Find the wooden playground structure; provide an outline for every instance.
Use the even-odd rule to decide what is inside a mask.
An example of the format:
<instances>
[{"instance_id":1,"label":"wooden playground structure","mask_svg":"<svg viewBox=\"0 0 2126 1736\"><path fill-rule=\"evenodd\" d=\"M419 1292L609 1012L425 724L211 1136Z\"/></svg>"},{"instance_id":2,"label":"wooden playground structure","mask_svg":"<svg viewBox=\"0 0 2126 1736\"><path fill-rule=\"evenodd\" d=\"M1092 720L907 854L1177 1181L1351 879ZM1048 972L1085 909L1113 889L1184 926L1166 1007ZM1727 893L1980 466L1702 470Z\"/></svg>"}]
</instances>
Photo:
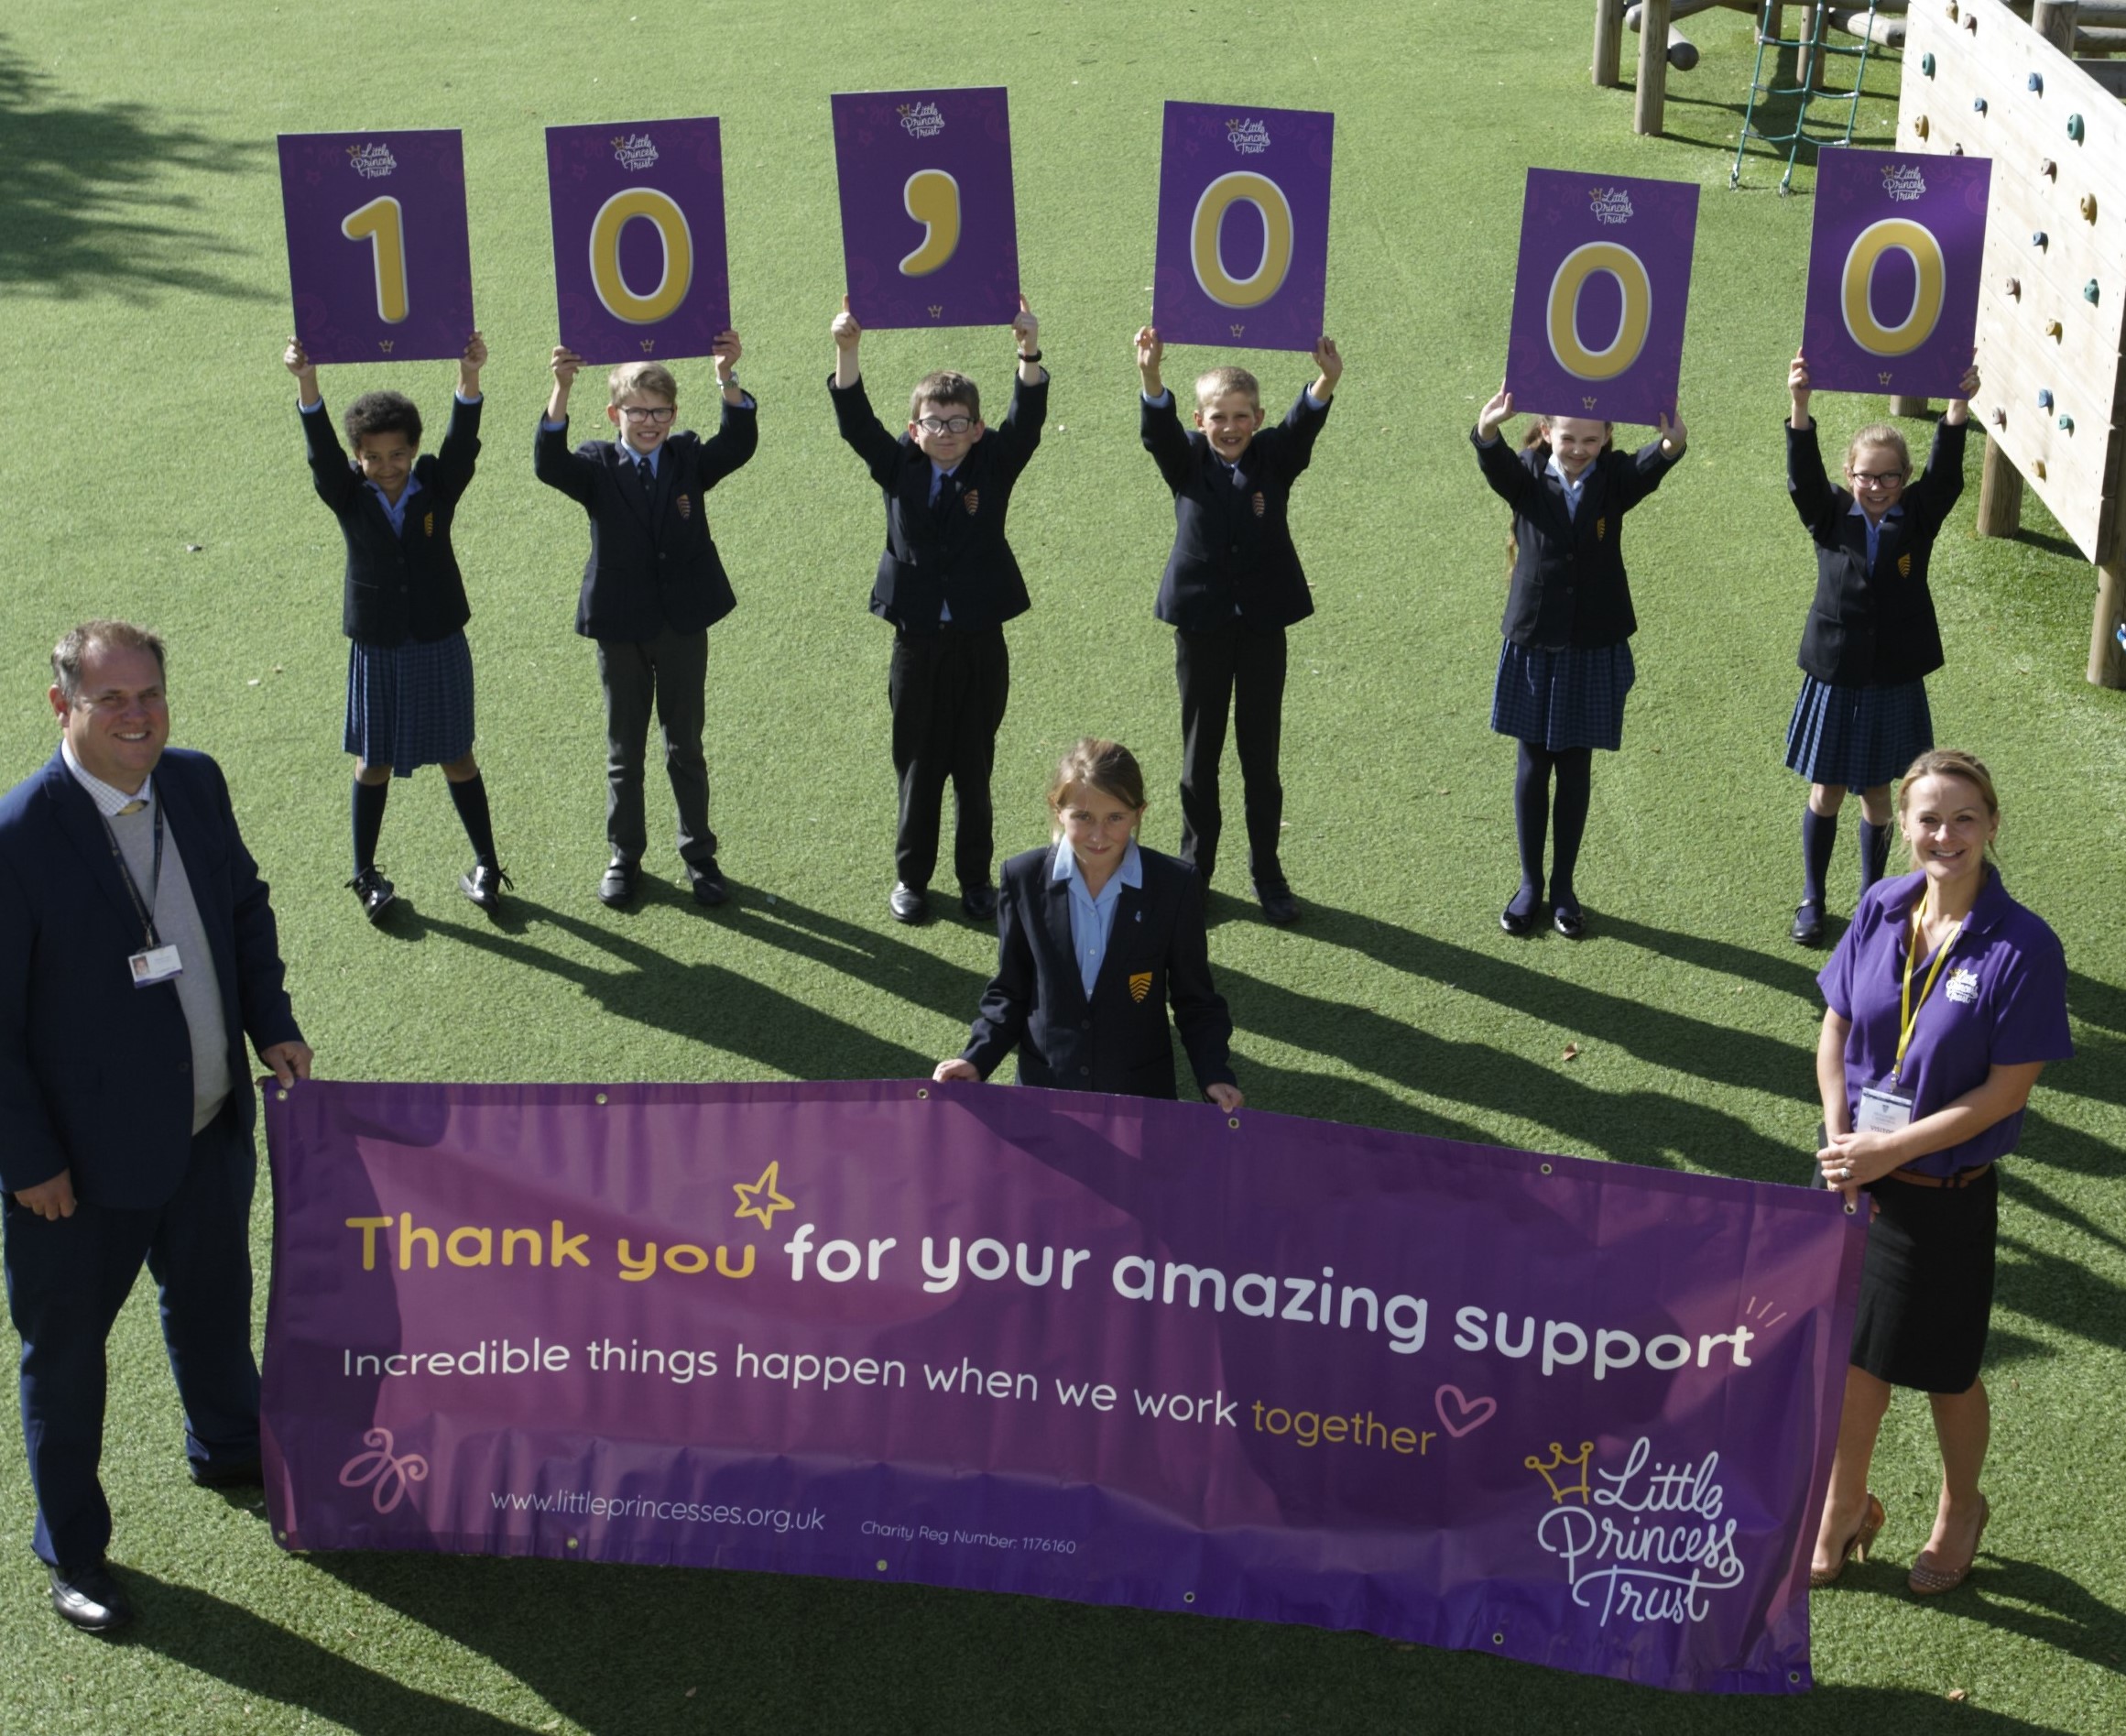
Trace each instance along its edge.
<instances>
[{"instance_id":1,"label":"wooden playground structure","mask_svg":"<svg viewBox=\"0 0 2126 1736\"><path fill-rule=\"evenodd\" d=\"M1978 332L1983 386L1972 407L1988 436L1976 524L1979 535L2015 536L2025 487L2033 488L2098 573L2087 679L2108 688L2126 688L2126 530L2120 508L2126 441L2126 61L2099 58L2126 47L2126 4L2007 4L2005 0L1882 0L1864 8L1751 4L1751 0L1647 0L1633 8L1640 35L1634 130L1660 133L1668 68L1695 65L1695 49L1674 31L1674 21L1719 4L1758 16L1761 39L1779 39L1784 9L1809 13L1797 33L1804 88L1819 76L1806 51L1833 29L1903 50L1895 152L1982 156L1992 161ZM1625 0L1597 0L1593 76L1596 85L1618 85ZM1924 405L1892 399L1892 414L1915 414Z\"/></svg>"}]
</instances>

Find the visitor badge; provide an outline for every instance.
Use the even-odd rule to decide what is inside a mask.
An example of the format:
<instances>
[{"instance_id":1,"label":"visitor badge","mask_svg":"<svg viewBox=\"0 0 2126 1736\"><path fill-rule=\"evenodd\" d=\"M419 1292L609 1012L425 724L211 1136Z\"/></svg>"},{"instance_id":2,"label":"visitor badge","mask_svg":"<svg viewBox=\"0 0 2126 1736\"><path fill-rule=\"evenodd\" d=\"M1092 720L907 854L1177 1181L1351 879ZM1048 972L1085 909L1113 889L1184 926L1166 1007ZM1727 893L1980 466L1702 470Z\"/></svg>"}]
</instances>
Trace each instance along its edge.
<instances>
[{"instance_id":1,"label":"visitor badge","mask_svg":"<svg viewBox=\"0 0 2126 1736\"><path fill-rule=\"evenodd\" d=\"M145 987L167 981L179 976L182 968L178 948L171 944L143 949L130 955L127 961L135 987Z\"/></svg>"},{"instance_id":2,"label":"visitor badge","mask_svg":"<svg viewBox=\"0 0 2126 1736\"><path fill-rule=\"evenodd\" d=\"M1913 1119L1913 1097L1882 1088L1870 1086L1863 1088L1854 1123L1854 1131L1858 1133L1894 1133L1908 1126Z\"/></svg>"}]
</instances>

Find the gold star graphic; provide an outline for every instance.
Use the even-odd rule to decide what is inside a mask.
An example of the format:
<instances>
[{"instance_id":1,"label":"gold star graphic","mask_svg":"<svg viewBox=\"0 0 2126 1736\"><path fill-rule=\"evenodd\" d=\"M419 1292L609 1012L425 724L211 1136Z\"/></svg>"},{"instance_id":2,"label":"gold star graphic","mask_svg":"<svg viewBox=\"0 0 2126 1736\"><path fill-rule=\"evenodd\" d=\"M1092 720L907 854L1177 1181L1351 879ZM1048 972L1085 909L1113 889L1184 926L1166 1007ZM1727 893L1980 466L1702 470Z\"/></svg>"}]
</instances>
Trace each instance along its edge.
<instances>
[{"instance_id":1,"label":"gold star graphic","mask_svg":"<svg viewBox=\"0 0 2126 1736\"><path fill-rule=\"evenodd\" d=\"M795 1203L779 1191L779 1162L771 1162L755 1184L735 1184L734 1190L741 1202L734 1216L738 1218L757 1217L765 1229L772 1229L772 1216L780 1209L795 1209Z\"/></svg>"}]
</instances>

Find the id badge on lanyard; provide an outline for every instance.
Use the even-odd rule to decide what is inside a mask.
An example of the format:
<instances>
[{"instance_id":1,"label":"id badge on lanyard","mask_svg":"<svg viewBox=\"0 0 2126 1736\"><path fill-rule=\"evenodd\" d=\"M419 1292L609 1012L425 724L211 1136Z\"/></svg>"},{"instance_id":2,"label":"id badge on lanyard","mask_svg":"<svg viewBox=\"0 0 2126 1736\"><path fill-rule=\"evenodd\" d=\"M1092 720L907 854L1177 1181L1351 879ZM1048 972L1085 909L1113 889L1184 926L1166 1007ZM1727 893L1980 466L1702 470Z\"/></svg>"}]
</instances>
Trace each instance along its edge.
<instances>
[{"instance_id":1,"label":"id badge on lanyard","mask_svg":"<svg viewBox=\"0 0 2126 1736\"><path fill-rule=\"evenodd\" d=\"M183 968L178 946L161 943L155 927L152 912L158 890L164 842L164 821L159 802L154 805L152 879L148 897L143 900L107 819L104 823L114 863L142 923L144 945L126 958L131 983L137 988L166 983L180 975Z\"/></svg>"},{"instance_id":2,"label":"id badge on lanyard","mask_svg":"<svg viewBox=\"0 0 2126 1736\"><path fill-rule=\"evenodd\" d=\"M1862 1089L1853 1121L1853 1130L1857 1133L1895 1133L1909 1125L1913 1118L1913 1097L1910 1095L1897 1091L1893 1081L1881 1086L1867 1086Z\"/></svg>"},{"instance_id":3,"label":"id badge on lanyard","mask_svg":"<svg viewBox=\"0 0 2126 1736\"><path fill-rule=\"evenodd\" d=\"M1910 1125L1913 1118L1914 1095L1902 1085L1902 1070L1919 1014L1964 926L1961 921L1943 942L1914 1004L1912 996L1913 969L1923 942L1924 899L1913 910L1913 929L1902 973L1900 1038L1893 1064L1886 1081L1862 1088L1854 1117L1854 1132L1894 1133Z\"/></svg>"}]
</instances>

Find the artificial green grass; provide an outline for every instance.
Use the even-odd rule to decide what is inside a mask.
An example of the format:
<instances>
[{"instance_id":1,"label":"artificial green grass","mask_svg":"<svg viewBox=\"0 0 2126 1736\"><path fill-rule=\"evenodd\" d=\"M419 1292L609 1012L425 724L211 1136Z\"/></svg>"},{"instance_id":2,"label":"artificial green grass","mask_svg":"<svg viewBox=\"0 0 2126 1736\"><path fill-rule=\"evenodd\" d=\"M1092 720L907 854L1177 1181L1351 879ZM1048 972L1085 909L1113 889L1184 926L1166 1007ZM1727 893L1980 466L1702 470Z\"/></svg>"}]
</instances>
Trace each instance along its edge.
<instances>
[{"instance_id":1,"label":"artificial green grass","mask_svg":"<svg viewBox=\"0 0 2126 1736\"><path fill-rule=\"evenodd\" d=\"M171 636L178 739L220 756L276 896L299 1013L331 1076L421 1079L729 1079L912 1075L958 1047L994 943L956 918L909 932L886 919L893 807L884 686L888 631L864 611L881 529L876 494L835 436L823 389L841 270L826 96L833 90L1001 82L1011 90L1022 268L1055 381L1048 434L1015 499L1012 539L1031 582L997 772L1003 850L1041 841L1045 768L1079 732L1118 735L1147 760L1154 846L1178 835L1171 636L1150 615L1172 515L1137 437L1129 335L1145 318L1161 100L1334 108L1338 117L1328 323L1350 366L1292 517L1320 612L1293 632L1285 751L1290 870L1309 917L1279 933L1228 894L1212 944L1251 1102L1297 1114L1761 1179L1799 1179L1814 1130L1815 959L1789 945L1801 788L1779 763L1813 562L1781 480L1784 366L1798 335L1812 183L1756 153L1726 188L1753 49L1739 15L1693 18L1702 65L1670 79L1667 137L1632 136L1630 92L1590 89L1585 0L1219 6L818 7L632 0L515 8L473 0L416 12L40 0L0 24L0 338L9 418L0 443L0 764L23 776L50 750L44 650L84 614L134 615ZM2005 1183L1988 1553L1970 1589L1924 1607L1901 1589L1927 1523L1935 1456L1922 1405L1896 1405L1878 1458L1882 1556L1814 1600L1816 1693L1798 1702L1708 1702L1355 1636L903 1588L532 1562L282 1555L252 1509L189 1489L148 1296L136 1295L114 1340L107 1481L145 1621L133 1643L107 1647L59 1628L26 1547L0 1584L0 1731L1258 1730L2064 1730L2126 1726L2126 1579L2113 1545L2126 1255L2113 1173L2126 1117L2126 955L2116 934L2122 699L2082 682L2092 577L2033 501L2019 542L1974 540L1968 493L1935 558L1949 667L1930 683L1940 737L1983 752L2001 781L2006 878L2066 943L2079 1058L2047 1073ZM762 414L760 456L710 499L741 607L711 635L710 760L733 907L697 913L667 844L642 909L602 910L602 738L591 650L569 630L585 538L581 513L529 475L553 324L541 129L550 124L708 113L723 117L736 319ZM496 924L455 897L463 840L433 770L394 790L382 857L410 908L374 934L347 894L337 533L310 493L281 349L289 319L272 134L371 126L464 128L478 311L491 345L485 453L458 530L474 597L484 762L518 899ZM1581 882L1593 937L1509 943L1494 918L1513 884L1508 745L1485 726L1503 590L1503 512L1477 478L1464 435L1501 370L1523 170L1530 165L1695 180L1703 189L1683 395L1691 453L1630 527L1641 670L1622 754L1601 757ZM873 334L864 366L881 409L930 366L957 365L999 393L1009 364L1002 331ZM324 369L327 399L392 384L440 414L448 368ZM32 1514L12 1414L0 1426L0 1534L26 1540ZM1872 70L1860 139L1889 136L1895 58ZM1248 357L1279 410L1308 375L1290 355ZM1881 407L1825 396L1826 448ZM711 396L697 363L681 366L682 412Z\"/></svg>"}]
</instances>

